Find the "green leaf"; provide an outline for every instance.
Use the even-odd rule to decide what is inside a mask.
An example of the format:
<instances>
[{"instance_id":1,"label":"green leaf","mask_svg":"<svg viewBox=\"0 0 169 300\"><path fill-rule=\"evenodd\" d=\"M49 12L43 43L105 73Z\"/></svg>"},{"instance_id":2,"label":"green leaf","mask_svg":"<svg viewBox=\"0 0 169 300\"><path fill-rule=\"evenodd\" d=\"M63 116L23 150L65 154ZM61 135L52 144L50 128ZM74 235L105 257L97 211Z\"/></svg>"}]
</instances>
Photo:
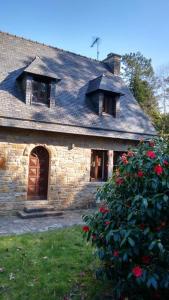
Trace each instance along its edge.
<instances>
[{"instance_id":1,"label":"green leaf","mask_svg":"<svg viewBox=\"0 0 169 300\"><path fill-rule=\"evenodd\" d=\"M152 286L153 287L156 289L158 288L158 284L156 279L154 277L150 277L147 282L147 286L150 287Z\"/></svg>"},{"instance_id":2,"label":"green leaf","mask_svg":"<svg viewBox=\"0 0 169 300\"><path fill-rule=\"evenodd\" d=\"M128 230L125 234L125 235L120 245L121 248L125 243L127 239L130 234L131 230Z\"/></svg>"},{"instance_id":3,"label":"green leaf","mask_svg":"<svg viewBox=\"0 0 169 300\"><path fill-rule=\"evenodd\" d=\"M169 197L165 194L163 197L163 199L166 203L167 202Z\"/></svg>"},{"instance_id":4,"label":"green leaf","mask_svg":"<svg viewBox=\"0 0 169 300\"><path fill-rule=\"evenodd\" d=\"M164 252L164 248L162 244L163 243L158 242L158 244L157 244L159 249L161 250L159 251L163 253Z\"/></svg>"},{"instance_id":5,"label":"green leaf","mask_svg":"<svg viewBox=\"0 0 169 300\"><path fill-rule=\"evenodd\" d=\"M148 206L148 202L146 198L143 198L143 204L146 209Z\"/></svg>"},{"instance_id":6,"label":"green leaf","mask_svg":"<svg viewBox=\"0 0 169 300\"><path fill-rule=\"evenodd\" d=\"M135 241L131 238L129 236L128 240L129 244L133 247L135 246Z\"/></svg>"},{"instance_id":7,"label":"green leaf","mask_svg":"<svg viewBox=\"0 0 169 300\"><path fill-rule=\"evenodd\" d=\"M128 254L126 253L124 253L123 257L123 261L128 261Z\"/></svg>"},{"instance_id":8,"label":"green leaf","mask_svg":"<svg viewBox=\"0 0 169 300\"><path fill-rule=\"evenodd\" d=\"M98 255L101 261L102 259L103 261L105 254L105 252L101 249L99 250L98 251Z\"/></svg>"},{"instance_id":9,"label":"green leaf","mask_svg":"<svg viewBox=\"0 0 169 300\"><path fill-rule=\"evenodd\" d=\"M160 203L158 201L157 203L157 207L160 211L162 208L162 207Z\"/></svg>"},{"instance_id":10,"label":"green leaf","mask_svg":"<svg viewBox=\"0 0 169 300\"><path fill-rule=\"evenodd\" d=\"M158 284L156 279L155 279L153 276L151 280L151 284L156 290L158 288Z\"/></svg>"},{"instance_id":11,"label":"green leaf","mask_svg":"<svg viewBox=\"0 0 169 300\"><path fill-rule=\"evenodd\" d=\"M130 279L133 275L131 271L128 275L127 279Z\"/></svg>"},{"instance_id":12,"label":"green leaf","mask_svg":"<svg viewBox=\"0 0 169 300\"><path fill-rule=\"evenodd\" d=\"M146 234L149 233L150 229L148 226L144 231L144 235L148 235Z\"/></svg>"},{"instance_id":13,"label":"green leaf","mask_svg":"<svg viewBox=\"0 0 169 300\"><path fill-rule=\"evenodd\" d=\"M148 249L151 250L153 249L157 242L158 241L152 241Z\"/></svg>"},{"instance_id":14,"label":"green leaf","mask_svg":"<svg viewBox=\"0 0 169 300\"><path fill-rule=\"evenodd\" d=\"M110 230L106 236L106 241L109 242L109 241L113 235L113 230Z\"/></svg>"},{"instance_id":15,"label":"green leaf","mask_svg":"<svg viewBox=\"0 0 169 300\"><path fill-rule=\"evenodd\" d=\"M162 186L165 186L166 184L166 179L164 177L162 180Z\"/></svg>"},{"instance_id":16,"label":"green leaf","mask_svg":"<svg viewBox=\"0 0 169 300\"><path fill-rule=\"evenodd\" d=\"M120 237L119 233L114 233L114 240L115 242L119 241Z\"/></svg>"},{"instance_id":17,"label":"green leaf","mask_svg":"<svg viewBox=\"0 0 169 300\"><path fill-rule=\"evenodd\" d=\"M132 212L128 215L127 219L128 221L132 218L133 214L133 212Z\"/></svg>"}]
</instances>

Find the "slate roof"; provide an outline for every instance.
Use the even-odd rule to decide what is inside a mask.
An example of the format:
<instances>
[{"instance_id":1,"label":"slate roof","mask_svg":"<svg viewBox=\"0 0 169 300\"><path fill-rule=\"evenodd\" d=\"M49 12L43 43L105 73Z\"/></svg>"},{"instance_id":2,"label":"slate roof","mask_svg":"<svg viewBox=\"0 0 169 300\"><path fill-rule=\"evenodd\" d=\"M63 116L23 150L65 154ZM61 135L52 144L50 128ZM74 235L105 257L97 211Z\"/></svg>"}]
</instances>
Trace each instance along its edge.
<instances>
[{"instance_id":1,"label":"slate roof","mask_svg":"<svg viewBox=\"0 0 169 300\"><path fill-rule=\"evenodd\" d=\"M111 74L107 66L102 62L56 48L11 35L0 31L0 126L59 132L108 137L112 138L135 139L146 138L150 135L155 135L156 132L149 119L143 112L129 90L119 76L115 76ZM57 78L61 79L56 85L56 92L55 107L51 108L35 106L29 106L24 103L23 95L20 92L17 85L17 78L25 70L33 70L44 73L44 70ZM96 113L91 102L86 97L86 93L89 88L91 80L100 77L104 80L104 74L111 79L113 88L125 95L120 97L120 114L118 118L114 118L108 115L100 116Z\"/></svg>"}]
</instances>

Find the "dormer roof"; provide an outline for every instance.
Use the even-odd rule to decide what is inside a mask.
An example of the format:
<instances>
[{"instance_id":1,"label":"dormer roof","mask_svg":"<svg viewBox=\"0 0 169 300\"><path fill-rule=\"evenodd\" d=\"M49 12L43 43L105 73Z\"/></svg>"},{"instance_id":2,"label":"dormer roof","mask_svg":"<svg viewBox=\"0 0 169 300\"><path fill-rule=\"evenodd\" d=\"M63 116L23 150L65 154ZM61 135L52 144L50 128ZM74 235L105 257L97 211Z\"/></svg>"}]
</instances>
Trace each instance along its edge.
<instances>
[{"instance_id":1,"label":"dormer roof","mask_svg":"<svg viewBox=\"0 0 169 300\"><path fill-rule=\"evenodd\" d=\"M42 59L38 56L36 56L27 66L23 71L23 73L27 73L37 75L47 77L56 80L60 80L56 74L56 73L51 70L47 65L46 63L42 61Z\"/></svg>"},{"instance_id":2,"label":"dormer roof","mask_svg":"<svg viewBox=\"0 0 169 300\"><path fill-rule=\"evenodd\" d=\"M124 92L122 91L122 87L116 80L115 82L113 76L107 76L107 75L103 73L101 76L97 77L94 79L89 81L87 92L87 94L92 93L96 91L100 90L108 92L115 93L120 95L124 95Z\"/></svg>"}]
</instances>

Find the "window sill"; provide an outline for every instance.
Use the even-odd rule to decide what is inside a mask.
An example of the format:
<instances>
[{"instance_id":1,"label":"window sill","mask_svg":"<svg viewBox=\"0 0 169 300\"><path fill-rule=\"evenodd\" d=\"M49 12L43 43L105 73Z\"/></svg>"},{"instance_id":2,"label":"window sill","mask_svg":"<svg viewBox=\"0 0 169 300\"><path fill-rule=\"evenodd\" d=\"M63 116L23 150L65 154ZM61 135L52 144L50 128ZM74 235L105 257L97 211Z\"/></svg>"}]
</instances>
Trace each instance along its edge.
<instances>
[{"instance_id":1,"label":"window sill","mask_svg":"<svg viewBox=\"0 0 169 300\"><path fill-rule=\"evenodd\" d=\"M106 181L96 181L92 180L92 182L90 179L89 183L95 185L102 185L106 183Z\"/></svg>"},{"instance_id":2,"label":"window sill","mask_svg":"<svg viewBox=\"0 0 169 300\"><path fill-rule=\"evenodd\" d=\"M33 103L32 101L31 106L44 107L49 108L49 105L41 103Z\"/></svg>"},{"instance_id":3,"label":"window sill","mask_svg":"<svg viewBox=\"0 0 169 300\"><path fill-rule=\"evenodd\" d=\"M105 116L109 117L109 116L113 118L115 118L117 117L113 115L105 112L102 112L102 116Z\"/></svg>"}]
</instances>

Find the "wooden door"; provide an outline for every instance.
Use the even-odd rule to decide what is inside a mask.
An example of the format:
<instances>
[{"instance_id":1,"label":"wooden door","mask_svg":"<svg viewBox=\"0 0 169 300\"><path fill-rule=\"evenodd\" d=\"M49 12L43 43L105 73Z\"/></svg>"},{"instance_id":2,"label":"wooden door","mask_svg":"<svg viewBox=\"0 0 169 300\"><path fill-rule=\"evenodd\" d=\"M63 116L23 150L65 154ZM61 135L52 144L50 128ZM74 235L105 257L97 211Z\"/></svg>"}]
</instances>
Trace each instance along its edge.
<instances>
[{"instance_id":1,"label":"wooden door","mask_svg":"<svg viewBox=\"0 0 169 300\"><path fill-rule=\"evenodd\" d=\"M49 156L48 151L44 148L40 146L38 146L32 150L29 160L29 167L28 188L28 200L47 200L48 181L49 165Z\"/></svg>"}]
</instances>

